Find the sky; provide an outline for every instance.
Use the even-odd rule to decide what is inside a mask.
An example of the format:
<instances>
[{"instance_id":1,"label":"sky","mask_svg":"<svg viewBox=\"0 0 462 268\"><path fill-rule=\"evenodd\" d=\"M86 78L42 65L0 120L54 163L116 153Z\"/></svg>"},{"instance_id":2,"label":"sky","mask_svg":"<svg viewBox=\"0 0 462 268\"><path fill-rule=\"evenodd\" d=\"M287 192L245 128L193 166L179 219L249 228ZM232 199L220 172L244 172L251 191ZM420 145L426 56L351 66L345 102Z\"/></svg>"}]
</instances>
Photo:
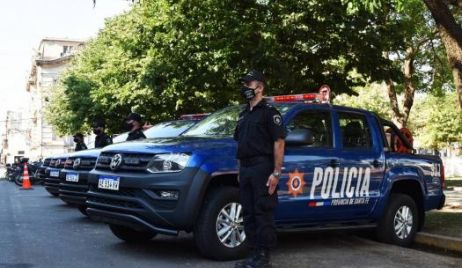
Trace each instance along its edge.
<instances>
[{"instance_id":1,"label":"sky","mask_svg":"<svg viewBox=\"0 0 462 268\"><path fill-rule=\"evenodd\" d=\"M0 123L5 119L5 110L20 110L24 105L23 98L27 97L25 87L35 49L44 37L56 37L83 40L94 37L103 26L105 18L117 15L130 8L130 1L122 0L98 0L94 8L92 0L0 0Z\"/></svg>"}]
</instances>

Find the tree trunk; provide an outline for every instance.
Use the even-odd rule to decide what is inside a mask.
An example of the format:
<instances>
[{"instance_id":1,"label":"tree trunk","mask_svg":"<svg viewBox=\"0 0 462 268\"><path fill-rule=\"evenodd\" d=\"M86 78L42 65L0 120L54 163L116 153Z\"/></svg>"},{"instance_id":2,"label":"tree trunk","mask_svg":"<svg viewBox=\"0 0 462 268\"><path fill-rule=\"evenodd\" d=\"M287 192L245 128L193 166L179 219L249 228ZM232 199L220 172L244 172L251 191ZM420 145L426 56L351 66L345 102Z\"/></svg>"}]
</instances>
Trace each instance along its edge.
<instances>
[{"instance_id":1,"label":"tree trunk","mask_svg":"<svg viewBox=\"0 0 462 268\"><path fill-rule=\"evenodd\" d=\"M455 20L447 4L441 0L423 0L426 5L429 9L436 24L442 41L445 47L449 63L452 70L455 85L458 95L458 100L461 111L462 109L462 29Z\"/></svg>"},{"instance_id":2,"label":"tree trunk","mask_svg":"<svg viewBox=\"0 0 462 268\"><path fill-rule=\"evenodd\" d=\"M405 90L403 107L402 122L402 127L406 127L409 117L410 112L414 102L415 86L414 88L412 80L414 73L414 48L410 47L406 49L406 57L404 61L404 90Z\"/></svg>"},{"instance_id":3,"label":"tree trunk","mask_svg":"<svg viewBox=\"0 0 462 268\"><path fill-rule=\"evenodd\" d=\"M398 103L397 96L394 85L393 81L390 79L386 81L388 94L393 114L393 121L398 124L398 128L403 126L403 116L400 111Z\"/></svg>"}]
</instances>

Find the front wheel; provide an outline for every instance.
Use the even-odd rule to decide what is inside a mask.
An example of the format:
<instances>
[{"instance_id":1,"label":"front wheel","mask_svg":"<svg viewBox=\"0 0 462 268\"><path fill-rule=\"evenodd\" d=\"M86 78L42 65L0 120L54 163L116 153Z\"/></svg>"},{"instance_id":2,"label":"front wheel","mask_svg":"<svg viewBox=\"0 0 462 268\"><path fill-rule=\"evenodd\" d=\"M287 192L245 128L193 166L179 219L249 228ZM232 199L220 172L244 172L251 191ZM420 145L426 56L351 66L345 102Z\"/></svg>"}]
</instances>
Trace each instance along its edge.
<instances>
[{"instance_id":1,"label":"front wheel","mask_svg":"<svg viewBox=\"0 0 462 268\"><path fill-rule=\"evenodd\" d=\"M130 243L143 242L150 240L157 234L149 231L139 231L125 226L110 224L109 226L113 234L120 239Z\"/></svg>"},{"instance_id":2,"label":"front wheel","mask_svg":"<svg viewBox=\"0 0 462 268\"><path fill-rule=\"evenodd\" d=\"M16 185L21 186L22 186L23 180L23 179L21 175L17 175L14 177L14 181Z\"/></svg>"},{"instance_id":3,"label":"front wheel","mask_svg":"<svg viewBox=\"0 0 462 268\"><path fill-rule=\"evenodd\" d=\"M414 240L419 224L420 219L419 218L418 208L414 200L410 196L403 194L391 194L389 203L384 214L377 227L377 236L380 241L406 247L410 246Z\"/></svg>"},{"instance_id":4,"label":"front wheel","mask_svg":"<svg viewBox=\"0 0 462 268\"><path fill-rule=\"evenodd\" d=\"M239 189L232 187L222 187L214 190L207 196L202 208L194 229L194 236L195 242L201 254L206 257L218 260L228 260L242 258L248 251L246 240L246 236L244 230L242 205L239 202Z\"/></svg>"}]
</instances>

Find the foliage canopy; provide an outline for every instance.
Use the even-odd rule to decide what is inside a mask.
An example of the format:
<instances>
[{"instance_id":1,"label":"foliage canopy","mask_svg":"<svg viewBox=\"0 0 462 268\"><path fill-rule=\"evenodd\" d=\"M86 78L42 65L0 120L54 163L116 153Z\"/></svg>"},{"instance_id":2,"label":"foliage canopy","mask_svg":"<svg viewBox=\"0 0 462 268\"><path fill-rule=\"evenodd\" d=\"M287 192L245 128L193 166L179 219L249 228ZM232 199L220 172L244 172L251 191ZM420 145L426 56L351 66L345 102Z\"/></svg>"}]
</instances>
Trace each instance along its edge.
<instances>
[{"instance_id":1,"label":"foliage canopy","mask_svg":"<svg viewBox=\"0 0 462 268\"><path fill-rule=\"evenodd\" d=\"M315 89L322 84L330 84L334 93L353 93L352 88L368 81L378 81L398 76L399 72L381 53L386 50L399 47L402 39L399 25L359 7L357 13L348 13L347 5L340 0L319 1L307 0L259 1L145 0L136 5L128 12L106 22L104 29L76 56L67 72L62 75L47 114L48 120L63 134L86 130L92 119L101 116L106 118L110 132L120 132L122 119L131 111L142 113L150 123L175 118L182 113L209 112L240 100L238 78L250 68L262 69L268 80L268 94L283 94L305 92ZM351 76L352 71L361 76Z\"/></svg>"}]
</instances>

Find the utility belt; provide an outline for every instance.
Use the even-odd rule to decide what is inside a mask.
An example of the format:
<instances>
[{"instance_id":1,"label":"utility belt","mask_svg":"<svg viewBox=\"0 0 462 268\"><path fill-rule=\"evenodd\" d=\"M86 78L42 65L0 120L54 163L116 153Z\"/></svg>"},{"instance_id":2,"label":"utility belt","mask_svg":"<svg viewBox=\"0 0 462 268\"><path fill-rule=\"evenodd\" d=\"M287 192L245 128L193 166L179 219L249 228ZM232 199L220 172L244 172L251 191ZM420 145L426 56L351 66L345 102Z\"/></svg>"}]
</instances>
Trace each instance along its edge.
<instances>
[{"instance_id":1,"label":"utility belt","mask_svg":"<svg viewBox=\"0 0 462 268\"><path fill-rule=\"evenodd\" d=\"M266 156L259 156L247 158L239 159L240 161L240 165L243 167L249 167L257 165L261 163L268 162L273 162L273 157L268 155Z\"/></svg>"}]
</instances>

